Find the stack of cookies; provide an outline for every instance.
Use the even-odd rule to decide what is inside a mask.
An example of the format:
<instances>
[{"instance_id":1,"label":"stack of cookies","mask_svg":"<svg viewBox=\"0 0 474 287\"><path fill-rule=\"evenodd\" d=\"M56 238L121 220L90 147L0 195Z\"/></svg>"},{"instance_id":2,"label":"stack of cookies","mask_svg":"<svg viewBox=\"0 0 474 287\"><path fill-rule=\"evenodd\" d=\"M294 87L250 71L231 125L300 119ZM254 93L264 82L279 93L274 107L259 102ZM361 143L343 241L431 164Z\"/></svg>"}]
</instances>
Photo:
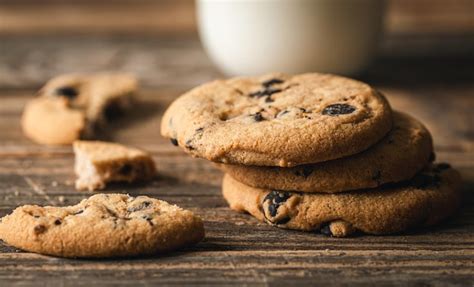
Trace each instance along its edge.
<instances>
[{"instance_id":1,"label":"stack of cookies","mask_svg":"<svg viewBox=\"0 0 474 287\"><path fill-rule=\"evenodd\" d=\"M435 164L431 134L421 123L409 115L392 110L384 96L367 84L338 76L312 73L294 76L279 74L215 81L196 88L177 99L168 109L163 118L161 129L163 135L192 155L216 162L226 173L223 183L223 194L232 209L249 213L261 220L278 227L307 231L315 231L338 237L345 237L357 231L372 234L386 234L399 232L419 226L432 226L456 211L460 201L459 184L461 176L447 164Z\"/></svg>"}]
</instances>

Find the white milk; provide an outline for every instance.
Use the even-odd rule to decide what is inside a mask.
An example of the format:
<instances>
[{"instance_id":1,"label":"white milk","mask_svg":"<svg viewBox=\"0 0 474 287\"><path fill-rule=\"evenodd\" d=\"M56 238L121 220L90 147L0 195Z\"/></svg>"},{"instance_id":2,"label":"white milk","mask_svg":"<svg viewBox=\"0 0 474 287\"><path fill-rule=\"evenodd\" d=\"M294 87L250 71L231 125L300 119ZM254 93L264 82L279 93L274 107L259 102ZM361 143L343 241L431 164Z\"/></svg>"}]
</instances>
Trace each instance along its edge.
<instances>
[{"instance_id":1,"label":"white milk","mask_svg":"<svg viewBox=\"0 0 474 287\"><path fill-rule=\"evenodd\" d=\"M315 71L349 75L359 72L365 68L374 56L381 30L385 4L383 0L197 0L197 12L200 36L207 53L219 68L228 75L253 75L276 71L291 73L298 73Z\"/></svg>"}]
</instances>

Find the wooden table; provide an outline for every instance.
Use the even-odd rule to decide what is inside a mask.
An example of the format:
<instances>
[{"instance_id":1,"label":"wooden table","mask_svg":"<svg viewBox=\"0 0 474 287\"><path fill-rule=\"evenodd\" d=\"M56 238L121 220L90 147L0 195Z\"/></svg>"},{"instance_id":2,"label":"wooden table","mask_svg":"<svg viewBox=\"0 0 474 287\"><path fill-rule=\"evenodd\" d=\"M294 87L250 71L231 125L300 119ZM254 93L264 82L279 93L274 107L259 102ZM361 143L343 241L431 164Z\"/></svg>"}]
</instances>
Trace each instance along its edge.
<instances>
[{"instance_id":1,"label":"wooden table","mask_svg":"<svg viewBox=\"0 0 474 287\"><path fill-rule=\"evenodd\" d=\"M463 174L465 198L463 208L454 218L437 227L408 234L387 236L360 236L343 239L331 238L318 234L282 230L260 223L250 216L233 212L227 206L220 193L222 174L207 161L190 158L159 135L160 116L172 100L185 90L219 75L203 52L196 37L175 38L133 37L63 36L24 37L4 35L0 40L0 216L5 215L18 205L27 204L69 205L92 194L74 191L73 155L70 147L48 147L35 144L24 137L19 124L22 108L43 82L55 74L71 71L122 70L134 72L140 77L143 86L140 105L132 114L112 124L110 131L103 138L139 147L151 151L159 169L159 177L147 186L114 185L106 191L150 195L193 210L205 220L206 239L194 247L167 255L148 258L112 260L76 260L56 258L25 252L0 244L0 286L93 285L209 284L224 285L275 285L303 283L318 285L369 285L472 286L474 279L474 116L474 57L464 45L464 53L452 55L424 53L432 40L442 46L437 39L393 36L385 44L384 51L369 71L361 77L387 94L394 108L411 113L424 122L433 133L438 160L451 162ZM460 39L460 43L472 43L472 38Z\"/></svg>"}]
</instances>

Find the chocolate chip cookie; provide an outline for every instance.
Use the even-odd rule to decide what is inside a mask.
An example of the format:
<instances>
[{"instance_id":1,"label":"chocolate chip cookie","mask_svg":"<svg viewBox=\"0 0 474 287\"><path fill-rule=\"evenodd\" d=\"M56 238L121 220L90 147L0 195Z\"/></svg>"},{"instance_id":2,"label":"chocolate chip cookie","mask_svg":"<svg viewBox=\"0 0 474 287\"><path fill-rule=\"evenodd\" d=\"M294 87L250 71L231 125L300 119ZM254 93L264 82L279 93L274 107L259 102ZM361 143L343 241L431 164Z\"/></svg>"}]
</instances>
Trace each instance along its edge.
<instances>
[{"instance_id":1,"label":"chocolate chip cookie","mask_svg":"<svg viewBox=\"0 0 474 287\"><path fill-rule=\"evenodd\" d=\"M75 185L77 190L87 190L92 191L105 188L108 182L136 182L149 180L153 178L156 173L155 165L151 156L147 153L141 150L114 143L97 141L74 141L73 146L75 157L75 171L77 178Z\"/></svg>"},{"instance_id":2,"label":"chocolate chip cookie","mask_svg":"<svg viewBox=\"0 0 474 287\"><path fill-rule=\"evenodd\" d=\"M105 123L107 119L120 113L130 105L132 95L137 91L137 82L134 77L123 74L108 74L72 74L59 76L51 80L39 91L38 96L26 104L22 118L22 128L26 136L38 143L54 145L65 144L70 144L76 139L93 137L95 131Z\"/></svg>"},{"instance_id":3,"label":"chocolate chip cookie","mask_svg":"<svg viewBox=\"0 0 474 287\"><path fill-rule=\"evenodd\" d=\"M11 214L2 218L0 224L0 238L8 244L27 251L62 257L80 257L93 258L135 256L161 253L197 243L204 237L204 230L202 221L190 211L185 210L160 200L144 196L132 197L120 194L98 194L82 201L78 205L62 207L27 205L16 208Z\"/></svg>"},{"instance_id":4,"label":"chocolate chip cookie","mask_svg":"<svg viewBox=\"0 0 474 287\"><path fill-rule=\"evenodd\" d=\"M237 180L247 185L260 188L290 191L331 193L352 190L378 187L383 184L407 180L411 178L428 164L433 154L432 138L428 130L417 120L405 114L398 112L394 112L394 118L393 129L378 143L361 153L351 156L321 163L298 166L289 168L253 166L219 164L220 168Z\"/></svg>"},{"instance_id":5,"label":"chocolate chip cookie","mask_svg":"<svg viewBox=\"0 0 474 287\"><path fill-rule=\"evenodd\" d=\"M245 77L214 81L198 87L180 97L167 109L162 120L161 129L162 135L170 139L173 144L178 145L191 155L217 162L250 165L278 166L285 167L320 162L348 156L363 151L384 137L392 127L392 115L390 107L383 95L364 83L333 75L312 73L293 76L282 74L271 74L259 77Z\"/></svg>"},{"instance_id":6,"label":"chocolate chip cookie","mask_svg":"<svg viewBox=\"0 0 474 287\"><path fill-rule=\"evenodd\" d=\"M370 234L387 234L399 232L418 226L430 226L435 224L455 212L460 202L461 195L459 190L460 174L446 164L437 164L429 167L408 182L387 186L371 191L364 190L335 194L309 194L254 188L239 182L228 175L225 176L223 183L223 194L232 209L242 212L248 212L260 220L282 228L310 231L316 231L337 237L344 237L358 231Z\"/></svg>"}]
</instances>

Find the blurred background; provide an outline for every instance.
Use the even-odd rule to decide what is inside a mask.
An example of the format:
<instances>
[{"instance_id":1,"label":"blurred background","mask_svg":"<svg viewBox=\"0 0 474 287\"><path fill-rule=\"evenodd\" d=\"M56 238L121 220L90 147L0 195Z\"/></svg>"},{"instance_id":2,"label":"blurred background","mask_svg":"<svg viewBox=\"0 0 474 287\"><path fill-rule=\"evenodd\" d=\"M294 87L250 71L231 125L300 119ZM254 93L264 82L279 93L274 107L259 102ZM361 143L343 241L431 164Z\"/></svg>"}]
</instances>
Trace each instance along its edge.
<instances>
[{"instance_id":1,"label":"blurred background","mask_svg":"<svg viewBox=\"0 0 474 287\"><path fill-rule=\"evenodd\" d=\"M53 76L64 72L114 70L133 72L138 76L145 87L170 86L190 87L222 75L211 62L200 44L196 26L195 5L194 0L110 0L106 1L86 0L0 0L0 86L4 88L36 88ZM376 59L367 71L359 77L376 84L391 85L428 83L449 83L472 82L474 75L474 0L388 0L385 21L385 33Z\"/></svg>"}]
</instances>

